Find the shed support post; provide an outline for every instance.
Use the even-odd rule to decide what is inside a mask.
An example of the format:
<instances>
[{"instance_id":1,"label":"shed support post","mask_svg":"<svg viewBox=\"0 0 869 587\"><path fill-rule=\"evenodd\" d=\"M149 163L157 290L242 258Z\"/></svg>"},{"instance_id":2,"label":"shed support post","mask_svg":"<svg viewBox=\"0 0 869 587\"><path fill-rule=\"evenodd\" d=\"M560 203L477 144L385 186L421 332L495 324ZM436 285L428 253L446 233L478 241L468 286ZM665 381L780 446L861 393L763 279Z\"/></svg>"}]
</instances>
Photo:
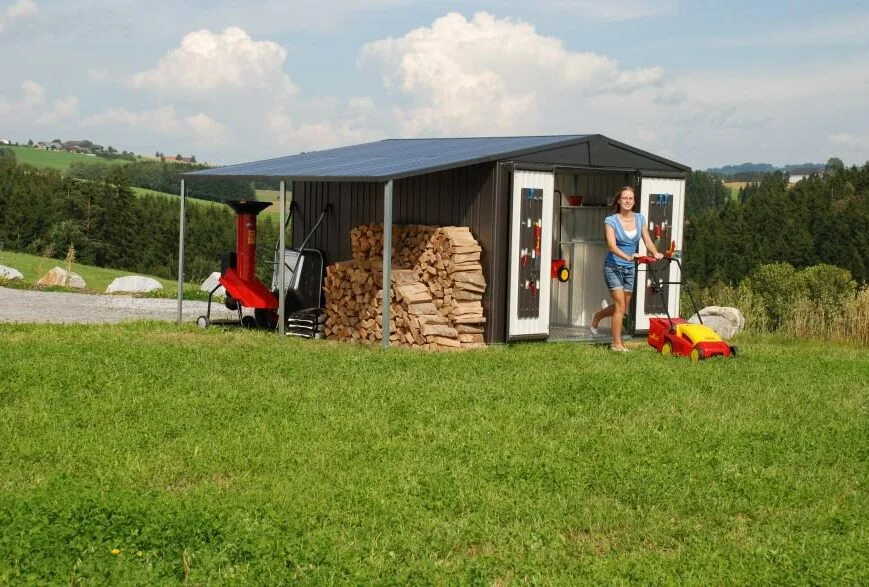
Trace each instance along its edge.
<instances>
[{"instance_id":1,"label":"shed support post","mask_svg":"<svg viewBox=\"0 0 869 587\"><path fill-rule=\"evenodd\" d=\"M384 349L389 348L390 334L390 312L391 290L391 263L393 208L392 204L393 196L393 179L386 182L384 189L384 220L383 243L383 275L382 308L382 345Z\"/></svg>"},{"instance_id":2,"label":"shed support post","mask_svg":"<svg viewBox=\"0 0 869 587\"><path fill-rule=\"evenodd\" d=\"M278 267L278 288L279 298L278 321L278 335L282 337L285 335L285 303L286 295L285 274L286 268L285 255L286 203L287 182L284 180L280 180L280 205L279 252L277 257ZM292 190L292 182L289 182L290 186L290 190Z\"/></svg>"},{"instance_id":3,"label":"shed support post","mask_svg":"<svg viewBox=\"0 0 869 587\"><path fill-rule=\"evenodd\" d=\"M178 257L178 274L177 297L177 317L176 322L179 327L182 323L184 269L184 253L185 235L186 213L186 200L185 179L181 179L180 196L179 244Z\"/></svg>"}]
</instances>

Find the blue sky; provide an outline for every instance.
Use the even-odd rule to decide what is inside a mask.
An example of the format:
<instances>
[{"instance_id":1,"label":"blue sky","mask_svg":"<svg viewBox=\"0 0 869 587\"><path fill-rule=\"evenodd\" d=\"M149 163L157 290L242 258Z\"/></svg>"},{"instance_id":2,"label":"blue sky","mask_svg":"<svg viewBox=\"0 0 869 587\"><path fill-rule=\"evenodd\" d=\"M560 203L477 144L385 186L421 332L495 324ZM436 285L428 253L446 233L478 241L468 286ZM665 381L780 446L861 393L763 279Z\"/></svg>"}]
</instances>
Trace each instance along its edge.
<instances>
[{"instance_id":1,"label":"blue sky","mask_svg":"<svg viewBox=\"0 0 869 587\"><path fill-rule=\"evenodd\" d=\"M682 2L674 0L628 0L592 1L288 0L187 2L114 0L0 0L0 138L15 140L86 139L141 153L195 154L200 161L232 163L393 137L482 136L601 133L700 169L749 161L777 164L823 162L832 156L856 165L869 161L869 10L865 1Z\"/></svg>"}]
</instances>

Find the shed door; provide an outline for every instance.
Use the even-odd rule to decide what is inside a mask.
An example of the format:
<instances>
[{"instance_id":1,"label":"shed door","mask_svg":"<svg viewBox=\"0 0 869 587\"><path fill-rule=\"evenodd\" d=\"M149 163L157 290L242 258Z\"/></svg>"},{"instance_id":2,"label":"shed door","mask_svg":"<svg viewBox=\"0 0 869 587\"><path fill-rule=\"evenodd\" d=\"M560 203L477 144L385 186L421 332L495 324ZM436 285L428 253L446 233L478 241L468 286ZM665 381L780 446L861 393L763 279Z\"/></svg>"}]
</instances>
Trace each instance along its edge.
<instances>
[{"instance_id":1,"label":"shed door","mask_svg":"<svg viewBox=\"0 0 869 587\"><path fill-rule=\"evenodd\" d=\"M640 211L645 215L650 235L659 251L663 252L667 250L671 241L675 241L676 249L681 252L682 243L685 179L641 177L641 188ZM650 290L651 275L646 266L638 266L635 300L636 317L634 325L636 331L648 331L650 316L664 316L668 310L671 317L679 316L679 307L680 287L674 284L664 288L663 296ZM675 263L671 264L661 261L653 265L658 277L667 281L678 281L682 278Z\"/></svg>"},{"instance_id":2,"label":"shed door","mask_svg":"<svg viewBox=\"0 0 869 587\"><path fill-rule=\"evenodd\" d=\"M540 339L548 337L550 318L550 291L551 281L550 272L551 258L554 176L553 172L515 170L513 176L512 210L511 219L511 240L509 270L508 339Z\"/></svg>"}]
</instances>

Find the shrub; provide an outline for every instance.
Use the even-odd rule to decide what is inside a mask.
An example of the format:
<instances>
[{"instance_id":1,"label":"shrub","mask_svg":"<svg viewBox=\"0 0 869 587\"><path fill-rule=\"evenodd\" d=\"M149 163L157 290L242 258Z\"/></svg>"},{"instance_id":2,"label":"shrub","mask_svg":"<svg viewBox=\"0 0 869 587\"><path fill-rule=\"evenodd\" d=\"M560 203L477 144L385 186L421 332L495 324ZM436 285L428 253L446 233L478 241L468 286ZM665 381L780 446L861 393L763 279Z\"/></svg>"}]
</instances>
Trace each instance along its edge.
<instances>
[{"instance_id":1,"label":"shrub","mask_svg":"<svg viewBox=\"0 0 869 587\"><path fill-rule=\"evenodd\" d=\"M846 269L826 264L820 264L805 268L799 272L810 301L818 305L825 307L838 314L842 311L847 303L854 298L858 284L852 279L851 272Z\"/></svg>"},{"instance_id":2,"label":"shrub","mask_svg":"<svg viewBox=\"0 0 869 587\"><path fill-rule=\"evenodd\" d=\"M801 275L789 263L774 263L762 265L749 277L743 280L740 284L752 292L764 313L761 329L769 331L776 330L783 327L797 300L804 296L806 289Z\"/></svg>"}]
</instances>

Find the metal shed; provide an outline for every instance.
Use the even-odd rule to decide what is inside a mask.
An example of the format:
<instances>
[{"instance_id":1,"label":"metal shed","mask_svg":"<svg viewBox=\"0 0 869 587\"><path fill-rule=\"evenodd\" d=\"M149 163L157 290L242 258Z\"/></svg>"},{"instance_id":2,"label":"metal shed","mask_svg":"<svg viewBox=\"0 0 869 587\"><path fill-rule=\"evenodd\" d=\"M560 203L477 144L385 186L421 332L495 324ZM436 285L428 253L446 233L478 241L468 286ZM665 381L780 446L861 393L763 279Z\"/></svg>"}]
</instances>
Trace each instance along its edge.
<instances>
[{"instance_id":1,"label":"metal shed","mask_svg":"<svg viewBox=\"0 0 869 587\"><path fill-rule=\"evenodd\" d=\"M488 286L482 301L486 317L485 338L487 342L532 339L589 337L590 316L608 296L600 272L606 248L603 238L603 220L614 192L623 185L635 186L640 206L660 242L674 241L681 250L685 180L691 168L598 134L483 138L394 139L188 173L186 177L218 177L281 180L281 236L285 225L284 191L290 191L298 207L293 216L294 241L328 203L332 210L308 246L323 250L329 263L350 259L349 231L357 224L384 222L384 272L389 272L392 224L467 225L483 248L481 263ZM664 311L645 290L643 276L638 275L638 288L632 304L630 328L639 332L648 328L648 316ZM563 260L571 270L572 278L564 283L550 278L551 261ZM179 310L181 302L184 216L182 212L179 266ZM674 313L678 307L679 290L673 285L666 302ZM384 324L388 325L388 303L384 303ZM529 251L528 238L540 240Z\"/></svg>"}]
</instances>

